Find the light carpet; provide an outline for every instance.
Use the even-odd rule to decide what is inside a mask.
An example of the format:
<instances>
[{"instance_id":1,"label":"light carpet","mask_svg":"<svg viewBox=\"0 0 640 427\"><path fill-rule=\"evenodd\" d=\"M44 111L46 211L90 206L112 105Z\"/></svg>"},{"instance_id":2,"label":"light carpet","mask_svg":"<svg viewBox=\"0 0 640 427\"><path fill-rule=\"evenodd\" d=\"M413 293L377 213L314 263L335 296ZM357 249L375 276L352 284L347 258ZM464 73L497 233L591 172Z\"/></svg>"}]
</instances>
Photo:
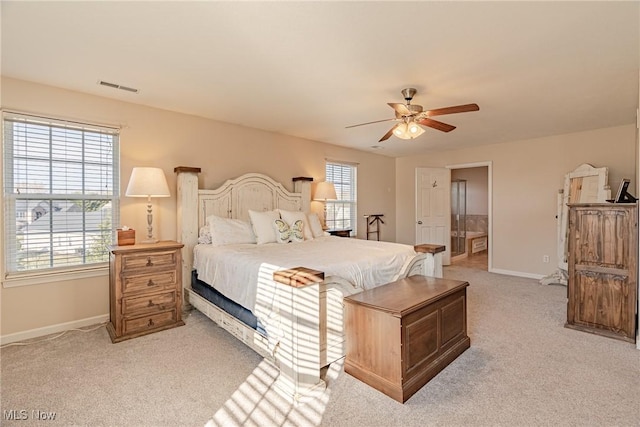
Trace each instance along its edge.
<instances>
[{"instance_id":1,"label":"light carpet","mask_svg":"<svg viewBox=\"0 0 640 427\"><path fill-rule=\"evenodd\" d=\"M562 327L566 319L566 287L540 285L537 281L453 266L445 268L445 278L468 280L468 328L472 346L413 396L403 405L343 372L341 363L333 363L326 372L327 389L321 397L296 407L272 388L278 370L195 310L186 320L185 326L112 345L104 327L88 333L72 332L54 340L4 348L0 352L2 426L241 426L640 426L640 352L631 344ZM44 421L36 417L55 412L55 419ZM25 414L26 420L7 419Z\"/></svg>"}]
</instances>

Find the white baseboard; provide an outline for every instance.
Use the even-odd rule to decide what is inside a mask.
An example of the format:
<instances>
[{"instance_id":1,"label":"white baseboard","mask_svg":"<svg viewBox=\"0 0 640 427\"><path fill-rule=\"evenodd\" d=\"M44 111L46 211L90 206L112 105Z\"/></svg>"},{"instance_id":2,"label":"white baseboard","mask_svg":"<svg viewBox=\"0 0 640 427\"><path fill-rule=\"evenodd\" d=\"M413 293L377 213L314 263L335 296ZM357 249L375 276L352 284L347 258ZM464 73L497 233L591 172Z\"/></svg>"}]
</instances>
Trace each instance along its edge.
<instances>
[{"instance_id":1,"label":"white baseboard","mask_svg":"<svg viewBox=\"0 0 640 427\"><path fill-rule=\"evenodd\" d=\"M507 275L521 277L534 279L539 280L547 276L543 275L523 272L522 272L493 268L488 271L494 273Z\"/></svg>"},{"instance_id":2,"label":"white baseboard","mask_svg":"<svg viewBox=\"0 0 640 427\"><path fill-rule=\"evenodd\" d=\"M97 316L64 323L57 324L16 333L0 336L0 345L3 345L35 338L62 332L72 329L81 328L107 322L110 318L109 314L106 314Z\"/></svg>"}]
</instances>

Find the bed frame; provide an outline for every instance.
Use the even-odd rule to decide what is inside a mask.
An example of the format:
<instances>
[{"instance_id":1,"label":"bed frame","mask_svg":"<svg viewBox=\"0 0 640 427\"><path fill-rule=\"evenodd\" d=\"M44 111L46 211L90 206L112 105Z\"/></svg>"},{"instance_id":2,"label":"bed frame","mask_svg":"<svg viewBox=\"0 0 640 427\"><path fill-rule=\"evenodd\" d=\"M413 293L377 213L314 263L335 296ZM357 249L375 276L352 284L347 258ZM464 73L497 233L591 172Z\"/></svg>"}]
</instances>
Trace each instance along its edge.
<instances>
[{"instance_id":1,"label":"bed frame","mask_svg":"<svg viewBox=\"0 0 640 427\"><path fill-rule=\"evenodd\" d=\"M320 376L321 369L345 355L343 324L343 297L358 292L346 281L338 277L328 277L297 286L281 283L273 279L273 272L268 272L259 285L256 310L259 311L261 295L268 295L271 313L278 313L282 334L276 346L261 334L216 306L193 291L189 280L183 280L185 308L194 307L279 368L280 372L276 385L286 395L296 400L315 395L326 387ZM263 211L277 209L310 212L312 178L293 178L294 192L289 192L281 184L262 174L250 173L227 181L215 190L202 190L198 188L198 174L201 168L177 167L177 228L178 239L184 246L182 255L183 265L182 278L190 278L193 265L193 249L197 243L199 228L205 224L207 215L212 215L249 221L248 210ZM442 277L440 254L419 253L402 273L401 277L418 274Z\"/></svg>"}]
</instances>

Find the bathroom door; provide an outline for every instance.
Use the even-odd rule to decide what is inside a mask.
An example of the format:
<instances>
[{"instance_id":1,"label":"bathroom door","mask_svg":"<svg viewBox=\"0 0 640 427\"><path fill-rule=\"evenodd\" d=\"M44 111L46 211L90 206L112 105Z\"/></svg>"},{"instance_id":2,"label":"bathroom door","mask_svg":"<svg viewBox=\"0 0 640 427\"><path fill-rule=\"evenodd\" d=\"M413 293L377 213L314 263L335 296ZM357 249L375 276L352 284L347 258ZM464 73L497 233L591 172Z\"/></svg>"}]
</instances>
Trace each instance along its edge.
<instances>
[{"instance_id":1,"label":"bathroom door","mask_svg":"<svg viewBox=\"0 0 640 427\"><path fill-rule=\"evenodd\" d=\"M451 229L451 170L447 168L416 168L416 244L428 243L444 245L446 249L443 255L443 265L449 265L451 253L450 243Z\"/></svg>"}]
</instances>

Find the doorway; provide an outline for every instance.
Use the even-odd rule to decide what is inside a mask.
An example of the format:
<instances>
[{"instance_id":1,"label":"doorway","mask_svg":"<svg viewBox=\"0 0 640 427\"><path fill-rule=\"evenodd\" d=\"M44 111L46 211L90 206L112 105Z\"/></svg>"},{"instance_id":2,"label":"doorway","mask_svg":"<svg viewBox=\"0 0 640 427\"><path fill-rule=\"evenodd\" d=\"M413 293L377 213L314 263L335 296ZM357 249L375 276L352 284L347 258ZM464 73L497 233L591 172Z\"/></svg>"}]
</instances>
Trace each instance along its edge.
<instances>
[{"instance_id":1,"label":"doorway","mask_svg":"<svg viewBox=\"0 0 640 427\"><path fill-rule=\"evenodd\" d=\"M447 166L451 171L451 233L452 265L483 270L491 271L492 237L491 210L492 203L491 184L491 162L476 163Z\"/></svg>"}]
</instances>

